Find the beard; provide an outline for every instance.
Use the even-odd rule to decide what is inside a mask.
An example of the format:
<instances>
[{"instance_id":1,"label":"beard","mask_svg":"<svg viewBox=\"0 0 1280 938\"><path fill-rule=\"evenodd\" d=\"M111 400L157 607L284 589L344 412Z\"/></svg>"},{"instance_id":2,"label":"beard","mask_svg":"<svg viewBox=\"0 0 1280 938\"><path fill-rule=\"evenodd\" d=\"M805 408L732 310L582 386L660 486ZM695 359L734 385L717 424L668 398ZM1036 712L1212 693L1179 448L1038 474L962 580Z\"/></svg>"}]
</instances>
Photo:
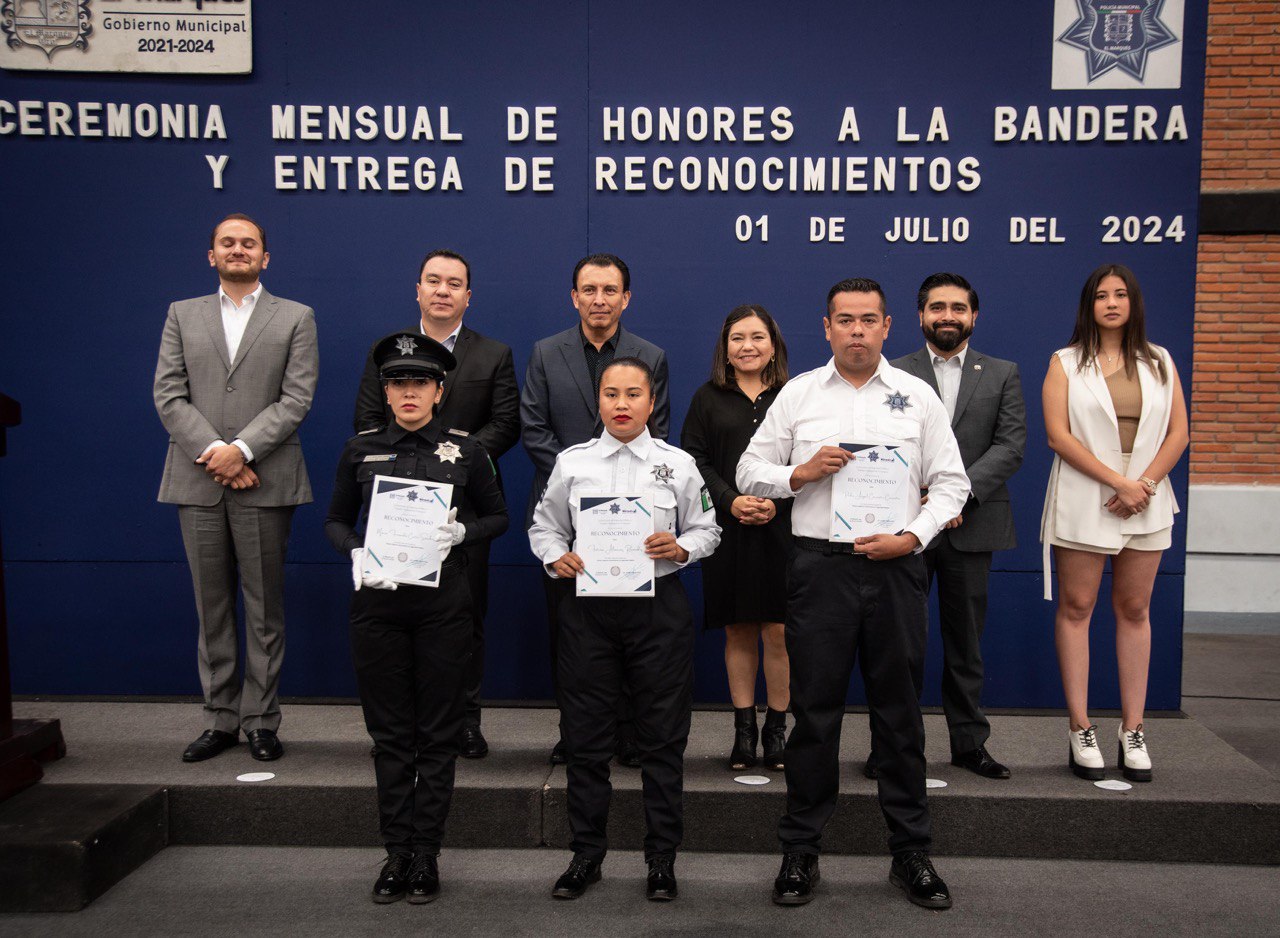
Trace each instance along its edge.
<instances>
[{"instance_id":1,"label":"beard","mask_svg":"<svg viewBox=\"0 0 1280 938\"><path fill-rule=\"evenodd\" d=\"M218 263L216 267L219 277L227 282L238 283L252 283L259 278L262 268L261 264L250 263L245 265L234 267L224 263Z\"/></svg>"},{"instance_id":2,"label":"beard","mask_svg":"<svg viewBox=\"0 0 1280 938\"><path fill-rule=\"evenodd\" d=\"M957 323L954 328L948 328L940 333L937 326L923 326L922 330L926 338L934 347L943 352L949 352L953 351L966 341L972 333L972 326L964 326Z\"/></svg>"}]
</instances>

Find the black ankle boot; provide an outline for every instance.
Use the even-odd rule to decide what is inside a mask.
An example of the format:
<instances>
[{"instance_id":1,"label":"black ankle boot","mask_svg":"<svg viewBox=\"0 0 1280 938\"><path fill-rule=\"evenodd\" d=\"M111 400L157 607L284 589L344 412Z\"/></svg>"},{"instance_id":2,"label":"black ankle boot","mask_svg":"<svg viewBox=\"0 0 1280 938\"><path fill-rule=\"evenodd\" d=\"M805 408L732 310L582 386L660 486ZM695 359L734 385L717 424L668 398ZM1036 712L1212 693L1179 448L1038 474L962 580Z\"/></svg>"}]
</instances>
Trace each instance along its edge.
<instances>
[{"instance_id":1,"label":"black ankle boot","mask_svg":"<svg viewBox=\"0 0 1280 938\"><path fill-rule=\"evenodd\" d=\"M786 728L785 723L785 711L778 711L770 708L767 711L761 735L763 750L763 762L766 768L777 770L781 770L785 768L784 756Z\"/></svg>"},{"instance_id":2,"label":"black ankle boot","mask_svg":"<svg viewBox=\"0 0 1280 938\"><path fill-rule=\"evenodd\" d=\"M749 768L757 764L756 750L758 738L758 731L755 707L735 708L735 733L734 744L728 764L729 769L735 771Z\"/></svg>"}]
</instances>

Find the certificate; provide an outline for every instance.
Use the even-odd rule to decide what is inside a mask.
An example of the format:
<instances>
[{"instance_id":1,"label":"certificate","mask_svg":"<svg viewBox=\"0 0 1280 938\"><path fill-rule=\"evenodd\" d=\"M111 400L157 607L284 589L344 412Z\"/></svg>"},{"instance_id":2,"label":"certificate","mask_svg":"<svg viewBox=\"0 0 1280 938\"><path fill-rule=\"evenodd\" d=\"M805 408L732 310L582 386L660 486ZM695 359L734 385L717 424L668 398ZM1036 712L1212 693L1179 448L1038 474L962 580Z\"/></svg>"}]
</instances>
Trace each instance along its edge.
<instances>
[{"instance_id":1,"label":"certificate","mask_svg":"<svg viewBox=\"0 0 1280 938\"><path fill-rule=\"evenodd\" d=\"M399 583L433 587L438 587L442 562L436 535L438 527L446 522L452 496L453 485L395 477L375 475L364 543L365 551L364 572Z\"/></svg>"},{"instance_id":2,"label":"certificate","mask_svg":"<svg viewBox=\"0 0 1280 938\"><path fill-rule=\"evenodd\" d=\"M648 494L585 494L576 495L578 506L575 551L583 561L584 571L576 577L576 595L583 596L650 597L655 595L655 562L645 554L644 541L654 533L652 496Z\"/></svg>"},{"instance_id":3,"label":"certificate","mask_svg":"<svg viewBox=\"0 0 1280 938\"><path fill-rule=\"evenodd\" d=\"M882 533L899 534L918 512L919 492L910 485L910 466L903 447L895 445L852 443L839 443L840 447L852 453L853 457L832 478L831 498L830 541L850 542L856 538Z\"/></svg>"}]
</instances>

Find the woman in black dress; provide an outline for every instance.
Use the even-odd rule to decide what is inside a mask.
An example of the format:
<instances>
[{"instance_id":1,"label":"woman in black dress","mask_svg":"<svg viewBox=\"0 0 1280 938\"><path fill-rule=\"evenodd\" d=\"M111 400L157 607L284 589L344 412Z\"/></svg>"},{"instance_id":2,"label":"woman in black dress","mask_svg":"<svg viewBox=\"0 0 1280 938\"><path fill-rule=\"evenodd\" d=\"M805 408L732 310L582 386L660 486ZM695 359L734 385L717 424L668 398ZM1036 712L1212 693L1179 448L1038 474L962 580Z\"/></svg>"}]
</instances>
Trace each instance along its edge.
<instances>
[{"instance_id":1,"label":"woman in black dress","mask_svg":"<svg viewBox=\"0 0 1280 938\"><path fill-rule=\"evenodd\" d=\"M757 727L754 697L762 645L768 708L762 736L765 766L782 770L785 735L785 711L789 704L789 668L783 626L786 602L785 568L790 536L790 505L739 493L734 484L737 463L772 402L788 378L786 348L774 318L760 305L743 305L732 310L724 322L716 347L710 381L696 391L682 429L681 446L696 460L716 510L723 535L718 551L702 561L706 629L725 628L725 662L735 715L735 740L728 766L733 771L756 765Z\"/></svg>"}]
</instances>

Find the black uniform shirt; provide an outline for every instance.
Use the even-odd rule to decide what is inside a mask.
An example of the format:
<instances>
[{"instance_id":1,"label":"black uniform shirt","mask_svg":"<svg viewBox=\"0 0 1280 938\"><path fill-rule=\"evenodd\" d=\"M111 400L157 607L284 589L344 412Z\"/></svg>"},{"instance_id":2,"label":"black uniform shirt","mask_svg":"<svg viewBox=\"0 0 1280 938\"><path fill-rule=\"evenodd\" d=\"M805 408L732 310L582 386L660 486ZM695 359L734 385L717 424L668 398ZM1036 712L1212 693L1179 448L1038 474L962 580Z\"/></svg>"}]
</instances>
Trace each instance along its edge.
<instances>
[{"instance_id":1,"label":"black uniform shirt","mask_svg":"<svg viewBox=\"0 0 1280 938\"><path fill-rule=\"evenodd\" d=\"M359 434L348 441L341 457L325 527L330 542L343 554L363 545L363 529L368 512L374 475L382 475L453 484L452 506L458 509L457 520L465 526L464 544L501 535L509 525L506 507L491 460L480 446L459 431L444 430L435 419L417 431L406 430L397 423Z\"/></svg>"}]
</instances>

